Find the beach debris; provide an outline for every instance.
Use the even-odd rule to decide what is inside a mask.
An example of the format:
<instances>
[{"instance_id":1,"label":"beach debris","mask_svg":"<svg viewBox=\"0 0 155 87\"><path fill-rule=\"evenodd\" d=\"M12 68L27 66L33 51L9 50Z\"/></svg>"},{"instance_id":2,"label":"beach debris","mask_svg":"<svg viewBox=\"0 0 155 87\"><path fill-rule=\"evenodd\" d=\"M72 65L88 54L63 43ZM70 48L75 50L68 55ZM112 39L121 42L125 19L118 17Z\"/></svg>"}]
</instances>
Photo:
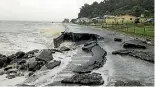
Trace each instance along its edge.
<instances>
[{"instance_id":1,"label":"beach debris","mask_svg":"<svg viewBox=\"0 0 155 87\"><path fill-rule=\"evenodd\" d=\"M133 39L135 40L131 40L124 42L124 43L123 47L126 48L139 48L146 49L147 44L145 43L146 42L138 39Z\"/></svg>"},{"instance_id":2,"label":"beach debris","mask_svg":"<svg viewBox=\"0 0 155 87\"><path fill-rule=\"evenodd\" d=\"M89 73L94 69L102 67L105 63L106 61L106 57L105 57L107 54L107 52L101 48L101 47L97 45L98 46L94 46L91 51L93 55L91 59L87 62L85 64L81 65L76 68L75 67L75 71L74 69L73 72L80 73Z\"/></svg>"},{"instance_id":3,"label":"beach debris","mask_svg":"<svg viewBox=\"0 0 155 87\"><path fill-rule=\"evenodd\" d=\"M58 61L54 60L54 61L44 65L48 68L46 69L52 69L60 65L61 63L61 61Z\"/></svg>"},{"instance_id":4,"label":"beach debris","mask_svg":"<svg viewBox=\"0 0 155 87\"><path fill-rule=\"evenodd\" d=\"M94 73L90 74L87 73L83 74L76 74L74 75L70 78L66 78L61 81L61 83L70 84L75 84L88 85L100 85L104 84L104 82L102 78L101 74L97 73Z\"/></svg>"},{"instance_id":5,"label":"beach debris","mask_svg":"<svg viewBox=\"0 0 155 87\"><path fill-rule=\"evenodd\" d=\"M114 38L114 41L121 42L122 42L122 39L120 38Z\"/></svg>"},{"instance_id":6,"label":"beach debris","mask_svg":"<svg viewBox=\"0 0 155 87\"><path fill-rule=\"evenodd\" d=\"M48 62L52 60L53 60L53 56L50 50L46 49L44 49L38 54L40 55L36 56L36 60L38 60Z\"/></svg>"},{"instance_id":7,"label":"beach debris","mask_svg":"<svg viewBox=\"0 0 155 87\"><path fill-rule=\"evenodd\" d=\"M141 58L139 59L145 60L149 62L154 63L154 54L151 52L138 51L132 50L119 50L117 51L113 51L112 54L117 55L115 54L123 55L127 55L137 58Z\"/></svg>"}]
</instances>

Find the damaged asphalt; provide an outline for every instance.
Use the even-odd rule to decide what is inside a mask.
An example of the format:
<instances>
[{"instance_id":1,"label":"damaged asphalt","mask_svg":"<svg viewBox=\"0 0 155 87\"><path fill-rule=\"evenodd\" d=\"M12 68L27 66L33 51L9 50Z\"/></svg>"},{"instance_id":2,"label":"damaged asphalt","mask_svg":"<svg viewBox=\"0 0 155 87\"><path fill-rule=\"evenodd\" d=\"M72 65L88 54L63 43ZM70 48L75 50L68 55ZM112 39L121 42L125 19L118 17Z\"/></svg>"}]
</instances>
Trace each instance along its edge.
<instances>
[{"instance_id":1,"label":"damaged asphalt","mask_svg":"<svg viewBox=\"0 0 155 87\"><path fill-rule=\"evenodd\" d=\"M111 86L117 85L117 87L119 83L121 87L121 83L118 82L127 83L129 87L129 85L143 85L150 86L154 85L154 64L144 60L135 58L134 56L130 56L114 55L111 53L114 51L120 50L124 50L123 43L121 43L127 41L136 39L136 37L134 37L124 34L114 32L90 27L83 26L71 24L65 24L66 30L66 32L81 33L87 33L101 35L99 36L104 37L104 40L100 40L98 41L98 45L107 52L106 61L105 65L97 70L101 75L102 73L102 78L105 80L104 85ZM154 53L154 47L153 45L149 45L145 48L147 49L131 48L134 49L136 51L141 51L150 52ZM122 41L122 42L118 42L117 42L113 39L117 37L122 39ZM60 85L60 83L56 82L52 84L48 84L51 86L52 85ZM106 76L104 75L105 73L106 71ZM74 60L74 56L72 59ZM81 61L83 60L81 57ZM92 59L90 58L89 58L90 60ZM144 40L143 38L142 40ZM85 64L84 62L83 64Z\"/></svg>"}]
</instances>

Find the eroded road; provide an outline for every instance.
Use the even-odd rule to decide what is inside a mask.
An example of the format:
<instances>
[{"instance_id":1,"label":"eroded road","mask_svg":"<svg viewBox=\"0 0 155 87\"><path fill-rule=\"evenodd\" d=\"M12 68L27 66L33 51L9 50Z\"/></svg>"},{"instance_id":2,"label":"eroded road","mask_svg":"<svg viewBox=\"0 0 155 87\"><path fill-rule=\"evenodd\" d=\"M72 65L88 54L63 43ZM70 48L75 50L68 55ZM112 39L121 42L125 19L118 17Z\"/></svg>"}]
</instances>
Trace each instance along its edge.
<instances>
[{"instance_id":1,"label":"eroded road","mask_svg":"<svg viewBox=\"0 0 155 87\"><path fill-rule=\"evenodd\" d=\"M148 85L153 86L154 84L154 63L150 63L146 61L139 59L137 59L133 57L128 56L112 55L112 52L118 50L124 49L121 42L115 42L114 39L116 37L122 38L123 41L126 41L131 40L136 38L123 34L117 33L110 31L93 28L85 26L76 25L72 24L65 24L66 30L67 32L82 33L90 33L97 34L103 37L104 37L104 41L100 41L98 42L101 47L107 51L107 60L105 65L101 68L93 71L101 73L105 81L105 84L103 85L114 85L115 82L120 81L138 81L143 85ZM150 46L146 49L142 51L145 51L154 52L153 46Z\"/></svg>"}]
</instances>

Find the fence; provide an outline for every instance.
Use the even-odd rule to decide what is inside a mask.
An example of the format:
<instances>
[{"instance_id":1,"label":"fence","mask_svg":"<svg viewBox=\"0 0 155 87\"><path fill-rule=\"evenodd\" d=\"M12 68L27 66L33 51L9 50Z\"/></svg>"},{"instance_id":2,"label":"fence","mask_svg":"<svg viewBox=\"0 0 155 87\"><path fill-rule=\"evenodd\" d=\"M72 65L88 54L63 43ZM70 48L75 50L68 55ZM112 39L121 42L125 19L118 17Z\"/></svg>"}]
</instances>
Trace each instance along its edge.
<instances>
[{"instance_id":1,"label":"fence","mask_svg":"<svg viewBox=\"0 0 155 87\"><path fill-rule=\"evenodd\" d=\"M139 25L135 24L103 24L102 27L103 28L113 29L126 32L131 33L139 34L147 36L154 36L154 26L150 25L152 26Z\"/></svg>"}]
</instances>

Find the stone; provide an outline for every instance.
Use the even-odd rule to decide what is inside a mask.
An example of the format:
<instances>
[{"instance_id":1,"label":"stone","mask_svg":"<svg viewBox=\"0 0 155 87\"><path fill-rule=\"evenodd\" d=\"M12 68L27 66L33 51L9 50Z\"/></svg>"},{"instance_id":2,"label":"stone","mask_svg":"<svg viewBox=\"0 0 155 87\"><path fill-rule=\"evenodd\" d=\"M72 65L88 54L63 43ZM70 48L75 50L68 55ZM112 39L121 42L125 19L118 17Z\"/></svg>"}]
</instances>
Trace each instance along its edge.
<instances>
[{"instance_id":1,"label":"stone","mask_svg":"<svg viewBox=\"0 0 155 87\"><path fill-rule=\"evenodd\" d=\"M61 61L55 61L54 59L54 61L44 65L48 68L46 69L52 69L60 65L61 63Z\"/></svg>"},{"instance_id":2,"label":"stone","mask_svg":"<svg viewBox=\"0 0 155 87\"><path fill-rule=\"evenodd\" d=\"M71 49L65 46L64 46L60 48L60 51L70 51Z\"/></svg>"},{"instance_id":3,"label":"stone","mask_svg":"<svg viewBox=\"0 0 155 87\"><path fill-rule=\"evenodd\" d=\"M147 43L146 45L145 41L140 40L136 39L135 40L131 40L124 42L124 43L123 47L126 48L139 48L146 49Z\"/></svg>"},{"instance_id":4,"label":"stone","mask_svg":"<svg viewBox=\"0 0 155 87\"><path fill-rule=\"evenodd\" d=\"M0 54L0 68L4 67L5 66L6 66L7 61L7 57L4 55Z\"/></svg>"},{"instance_id":5,"label":"stone","mask_svg":"<svg viewBox=\"0 0 155 87\"><path fill-rule=\"evenodd\" d=\"M114 41L121 42L122 42L122 39L120 38L114 38Z\"/></svg>"},{"instance_id":6,"label":"stone","mask_svg":"<svg viewBox=\"0 0 155 87\"><path fill-rule=\"evenodd\" d=\"M43 65L45 65L45 61L36 61L36 59L35 58L31 58L28 62L28 69L29 71L33 71L40 70Z\"/></svg>"},{"instance_id":7,"label":"stone","mask_svg":"<svg viewBox=\"0 0 155 87\"><path fill-rule=\"evenodd\" d=\"M127 55L133 51L134 50L119 50L117 51L113 51L112 54L117 55L115 54L123 55Z\"/></svg>"},{"instance_id":8,"label":"stone","mask_svg":"<svg viewBox=\"0 0 155 87\"><path fill-rule=\"evenodd\" d=\"M115 84L115 86L125 86L125 83L122 81L117 81Z\"/></svg>"},{"instance_id":9,"label":"stone","mask_svg":"<svg viewBox=\"0 0 155 87\"><path fill-rule=\"evenodd\" d=\"M138 81L127 81L127 83L125 83L125 86L144 86Z\"/></svg>"},{"instance_id":10,"label":"stone","mask_svg":"<svg viewBox=\"0 0 155 87\"><path fill-rule=\"evenodd\" d=\"M25 54L26 53L21 51L19 52L18 52L15 54L17 59L22 58L23 58Z\"/></svg>"},{"instance_id":11,"label":"stone","mask_svg":"<svg viewBox=\"0 0 155 87\"><path fill-rule=\"evenodd\" d=\"M18 65L19 63L19 65L24 64L27 62L27 61L23 59L24 60L19 61Z\"/></svg>"},{"instance_id":12,"label":"stone","mask_svg":"<svg viewBox=\"0 0 155 87\"><path fill-rule=\"evenodd\" d=\"M104 84L103 78L102 78L101 74L97 73L94 73L90 74L76 74L71 77L72 78L67 78L62 80L61 83L70 84L76 84L87 85L91 86L92 85L100 85Z\"/></svg>"},{"instance_id":13,"label":"stone","mask_svg":"<svg viewBox=\"0 0 155 87\"><path fill-rule=\"evenodd\" d=\"M8 74L6 77L6 78L11 79L15 78L16 76L16 74L15 73L11 73L12 74Z\"/></svg>"},{"instance_id":14,"label":"stone","mask_svg":"<svg viewBox=\"0 0 155 87\"><path fill-rule=\"evenodd\" d=\"M36 58L38 60L49 62L49 61L53 60L53 56L50 50L46 49L43 49Z\"/></svg>"},{"instance_id":15,"label":"stone","mask_svg":"<svg viewBox=\"0 0 155 87\"><path fill-rule=\"evenodd\" d=\"M0 69L0 75L3 75L4 74L4 70L2 69Z\"/></svg>"}]
</instances>

